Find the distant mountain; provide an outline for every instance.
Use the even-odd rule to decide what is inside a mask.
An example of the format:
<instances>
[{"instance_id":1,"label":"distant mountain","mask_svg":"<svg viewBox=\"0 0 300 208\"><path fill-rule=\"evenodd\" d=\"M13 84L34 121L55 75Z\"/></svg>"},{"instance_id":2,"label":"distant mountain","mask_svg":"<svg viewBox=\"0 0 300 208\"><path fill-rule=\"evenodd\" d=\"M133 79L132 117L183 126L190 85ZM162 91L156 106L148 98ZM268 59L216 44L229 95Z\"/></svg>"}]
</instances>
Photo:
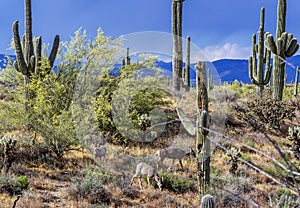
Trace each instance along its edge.
<instances>
[{"instance_id":1,"label":"distant mountain","mask_svg":"<svg viewBox=\"0 0 300 208\"><path fill-rule=\"evenodd\" d=\"M235 80L240 81L244 83L251 83L249 76L248 69L248 60L244 59L223 59L215 61L208 63L207 62L207 66L212 64L214 66L222 81L223 82L231 82ZM172 62L156 61L157 66L165 70L165 75L170 76L172 75ZM288 76L287 79L287 83L294 82L295 76L295 69L289 65L287 65L287 69L286 71ZM300 66L300 55L297 55L287 59L288 62L294 66ZM7 63L8 59L4 54L0 54L0 69L4 69ZM194 80L196 76L195 69L195 64L191 64L191 80ZM118 75L117 69L122 65L116 63L115 68L114 75ZM13 60L17 58L13 55L8 56Z\"/></svg>"},{"instance_id":2,"label":"distant mountain","mask_svg":"<svg viewBox=\"0 0 300 208\"><path fill-rule=\"evenodd\" d=\"M242 81L240 82L247 83L251 83L251 81L249 77L248 66L248 60L244 59L223 59L215 61L211 62L211 63L215 68L219 75L223 83L224 82L231 82L235 80ZM286 70L288 76L287 79L287 83L295 82L294 81L296 72L294 68L289 65L287 65ZM300 55L297 55L287 59L287 61L295 67L300 66ZM166 62L160 61L156 64L160 67L169 71L170 72L172 72L172 63L170 62ZM195 70L195 64L191 64L191 79L195 79L196 75Z\"/></svg>"},{"instance_id":3,"label":"distant mountain","mask_svg":"<svg viewBox=\"0 0 300 208\"><path fill-rule=\"evenodd\" d=\"M237 80L244 83L251 83L249 76L248 69L248 60L244 60L226 59L222 59L212 62L212 63L216 69L219 74L220 78L221 78L222 82L231 82L235 80Z\"/></svg>"},{"instance_id":4,"label":"distant mountain","mask_svg":"<svg viewBox=\"0 0 300 208\"><path fill-rule=\"evenodd\" d=\"M242 81L244 83L251 83L249 76L248 67L248 60L241 60L225 59L221 59L223 60L219 60L212 62L214 65L220 76L222 81L230 82L236 80ZM287 79L287 83L290 83L294 82L296 71L292 66L288 65L286 67ZM300 66L300 55L297 55L287 59L286 61L293 65L294 67ZM272 64L272 59L271 62Z\"/></svg>"}]
</instances>

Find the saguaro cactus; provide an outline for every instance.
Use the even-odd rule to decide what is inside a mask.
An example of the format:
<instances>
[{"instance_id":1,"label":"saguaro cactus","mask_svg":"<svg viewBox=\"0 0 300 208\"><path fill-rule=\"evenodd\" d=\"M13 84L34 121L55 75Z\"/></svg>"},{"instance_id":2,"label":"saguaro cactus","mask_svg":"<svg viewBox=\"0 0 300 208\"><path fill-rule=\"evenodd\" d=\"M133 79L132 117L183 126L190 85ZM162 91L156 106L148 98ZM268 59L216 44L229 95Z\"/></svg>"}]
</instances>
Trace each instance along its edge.
<instances>
[{"instance_id":1,"label":"saguaro cactus","mask_svg":"<svg viewBox=\"0 0 300 208\"><path fill-rule=\"evenodd\" d=\"M32 17L31 4L31 0L25 0L25 32L21 44L20 37L18 27L18 21L13 22L13 29L14 41L16 52L16 60L14 64L15 69L23 74L25 78L25 83L30 83L30 78L33 73L37 73L40 65L42 46L42 41L41 36L37 38L36 46L36 50L34 52L34 47L32 35ZM48 59L51 67L49 70L50 71L53 66L55 60L59 45L59 37L60 36L56 35L50 55Z\"/></svg>"},{"instance_id":2,"label":"saguaro cactus","mask_svg":"<svg viewBox=\"0 0 300 208\"><path fill-rule=\"evenodd\" d=\"M186 86L187 90L190 88L190 37L189 35L186 39L186 62L184 70L184 85Z\"/></svg>"},{"instance_id":3,"label":"saguaro cactus","mask_svg":"<svg viewBox=\"0 0 300 208\"><path fill-rule=\"evenodd\" d=\"M286 0L278 0L277 26L276 35L276 41L271 34L267 34L267 38L265 42L265 46L270 50L271 50L274 55L273 86L273 99L278 100L282 100L283 92L285 77L285 61L286 57L290 57L296 53L299 47L296 37L295 39L292 34L285 32L286 24Z\"/></svg>"},{"instance_id":4,"label":"saguaro cactus","mask_svg":"<svg viewBox=\"0 0 300 208\"><path fill-rule=\"evenodd\" d=\"M271 57L271 51L268 49L265 50L264 43L264 38L265 30L264 32L265 13L265 9L261 7L260 21L260 25L258 33L258 43L256 43L256 34L253 34L252 39L252 56L249 57L248 65L249 67L249 76L253 84L257 85L257 91L260 96L261 96L264 88L264 85L267 85L270 80L271 70L272 67L270 63ZM265 65L265 78L264 75L264 63Z\"/></svg>"},{"instance_id":5,"label":"saguaro cactus","mask_svg":"<svg viewBox=\"0 0 300 208\"><path fill-rule=\"evenodd\" d=\"M208 184L210 180L210 142L207 138L208 131L200 128L197 132L196 148L197 150L197 164L198 174L197 174L199 194L204 193ZM208 128L208 96L206 84L207 83L206 74L206 66L204 62L199 62L196 66L196 83L197 105L198 109L197 122L197 127L201 127Z\"/></svg>"},{"instance_id":6,"label":"saguaro cactus","mask_svg":"<svg viewBox=\"0 0 300 208\"><path fill-rule=\"evenodd\" d=\"M127 46L126 51L126 64L129 65L130 65L130 60L129 49Z\"/></svg>"},{"instance_id":7,"label":"saguaro cactus","mask_svg":"<svg viewBox=\"0 0 300 208\"><path fill-rule=\"evenodd\" d=\"M294 97L297 97L298 95L298 88L299 74L299 67L297 67L296 72L295 78L294 89Z\"/></svg>"},{"instance_id":8,"label":"saguaro cactus","mask_svg":"<svg viewBox=\"0 0 300 208\"><path fill-rule=\"evenodd\" d=\"M173 56L172 60L173 80L173 86L174 90L179 90L180 88L180 83L182 76L182 64L183 60L182 53L182 5L185 0L172 0L172 26L173 46Z\"/></svg>"},{"instance_id":9,"label":"saguaro cactus","mask_svg":"<svg viewBox=\"0 0 300 208\"><path fill-rule=\"evenodd\" d=\"M211 74L211 70L209 67L207 70L208 75L207 73L207 88L208 90L212 90L214 86L213 77Z\"/></svg>"}]
</instances>

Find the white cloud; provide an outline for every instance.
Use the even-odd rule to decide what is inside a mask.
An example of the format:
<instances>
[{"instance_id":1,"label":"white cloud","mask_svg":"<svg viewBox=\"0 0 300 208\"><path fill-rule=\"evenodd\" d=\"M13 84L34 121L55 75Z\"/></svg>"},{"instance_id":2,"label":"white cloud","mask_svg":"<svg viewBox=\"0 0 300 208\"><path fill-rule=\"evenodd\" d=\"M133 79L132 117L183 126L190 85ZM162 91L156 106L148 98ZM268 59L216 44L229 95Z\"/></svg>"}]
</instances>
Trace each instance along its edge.
<instances>
[{"instance_id":1,"label":"white cloud","mask_svg":"<svg viewBox=\"0 0 300 208\"><path fill-rule=\"evenodd\" d=\"M235 43L227 43L223 45L219 45L209 46L205 48L204 48L203 52L208 59L208 60L213 61L221 59L227 59L225 58L232 59L248 59L248 58L251 53L251 47L242 47Z\"/></svg>"}]
</instances>

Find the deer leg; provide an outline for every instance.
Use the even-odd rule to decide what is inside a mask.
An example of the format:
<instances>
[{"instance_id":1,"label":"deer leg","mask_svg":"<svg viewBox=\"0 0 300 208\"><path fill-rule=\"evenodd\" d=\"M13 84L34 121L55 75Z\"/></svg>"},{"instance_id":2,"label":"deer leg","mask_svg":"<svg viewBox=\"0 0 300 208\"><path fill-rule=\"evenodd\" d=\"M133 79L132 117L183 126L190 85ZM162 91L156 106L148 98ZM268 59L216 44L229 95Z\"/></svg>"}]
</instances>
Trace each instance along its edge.
<instances>
[{"instance_id":1,"label":"deer leg","mask_svg":"<svg viewBox=\"0 0 300 208\"><path fill-rule=\"evenodd\" d=\"M174 172L174 165L175 159L172 160L171 168Z\"/></svg>"},{"instance_id":2,"label":"deer leg","mask_svg":"<svg viewBox=\"0 0 300 208\"><path fill-rule=\"evenodd\" d=\"M131 180L130 185L130 187L133 183L136 176L137 175L134 175Z\"/></svg>"},{"instance_id":3,"label":"deer leg","mask_svg":"<svg viewBox=\"0 0 300 208\"><path fill-rule=\"evenodd\" d=\"M139 184L141 191L143 189L142 184L141 178L139 176Z\"/></svg>"},{"instance_id":4,"label":"deer leg","mask_svg":"<svg viewBox=\"0 0 300 208\"><path fill-rule=\"evenodd\" d=\"M150 186L150 177L148 175L147 177L148 189Z\"/></svg>"},{"instance_id":5,"label":"deer leg","mask_svg":"<svg viewBox=\"0 0 300 208\"><path fill-rule=\"evenodd\" d=\"M182 170L183 170L183 167L182 160L179 160L180 165Z\"/></svg>"}]
</instances>

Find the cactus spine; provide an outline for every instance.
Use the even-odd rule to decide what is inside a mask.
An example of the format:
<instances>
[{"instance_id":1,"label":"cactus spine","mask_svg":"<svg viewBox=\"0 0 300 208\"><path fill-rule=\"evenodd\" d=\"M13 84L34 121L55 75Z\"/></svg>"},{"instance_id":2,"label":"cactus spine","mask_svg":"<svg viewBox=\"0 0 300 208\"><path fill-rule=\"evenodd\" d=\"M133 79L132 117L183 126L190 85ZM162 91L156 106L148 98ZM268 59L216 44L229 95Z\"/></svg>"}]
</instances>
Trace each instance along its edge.
<instances>
[{"instance_id":1,"label":"cactus spine","mask_svg":"<svg viewBox=\"0 0 300 208\"><path fill-rule=\"evenodd\" d=\"M294 39L292 34L285 32L286 24L286 0L278 0L277 22L276 41L271 34L267 34L267 38L265 42L265 46L270 50L271 50L274 55L274 62L273 85L273 99L278 100L282 100L283 92L285 77L285 61L286 57L293 56L297 51L299 47L296 37Z\"/></svg>"},{"instance_id":2,"label":"cactus spine","mask_svg":"<svg viewBox=\"0 0 300 208\"><path fill-rule=\"evenodd\" d=\"M188 91L190 87L190 37L189 35L186 39L186 65L184 69L184 84L186 87Z\"/></svg>"},{"instance_id":3,"label":"cactus spine","mask_svg":"<svg viewBox=\"0 0 300 208\"><path fill-rule=\"evenodd\" d=\"M264 87L264 85L267 85L270 80L271 71L272 67L270 63L271 57L271 51L267 49L265 51L264 42L264 38L265 30L264 32L265 13L265 9L261 7L260 20L260 25L258 33L258 43L256 43L256 34L253 34L252 39L252 56L249 57L248 65L249 67L249 76L253 84L257 85L257 92L261 97ZM265 78L264 75L264 63L265 65Z\"/></svg>"},{"instance_id":4,"label":"cactus spine","mask_svg":"<svg viewBox=\"0 0 300 208\"><path fill-rule=\"evenodd\" d=\"M174 90L180 90L180 83L182 76L182 64L183 60L182 49L182 5L184 1L185 0L172 0L172 27L173 47L172 67L173 75L173 86Z\"/></svg>"},{"instance_id":5,"label":"cactus spine","mask_svg":"<svg viewBox=\"0 0 300 208\"><path fill-rule=\"evenodd\" d=\"M213 196L206 194L208 195L204 195L201 200L200 208L212 208L216 207L214 205Z\"/></svg>"},{"instance_id":6,"label":"cactus spine","mask_svg":"<svg viewBox=\"0 0 300 208\"><path fill-rule=\"evenodd\" d=\"M33 73L37 73L40 66L41 55L42 47L42 42L41 37L37 38L36 46L36 50L34 52L34 47L32 35L32 19L31 4L31 0L25 0L25 33L23 37L22 43L21 45L20 37L18 29L18 21L13 22L13 29L14 41L16 52L16 60L14 64L15 69L23 74L25 78L25 84L30 82L30 78ZM55 60L59 45L59 37L60 36L56 35L50 55L48 59L51 67L49 70L49 73L53 65Z\"/></svg>"}]
</instances>

